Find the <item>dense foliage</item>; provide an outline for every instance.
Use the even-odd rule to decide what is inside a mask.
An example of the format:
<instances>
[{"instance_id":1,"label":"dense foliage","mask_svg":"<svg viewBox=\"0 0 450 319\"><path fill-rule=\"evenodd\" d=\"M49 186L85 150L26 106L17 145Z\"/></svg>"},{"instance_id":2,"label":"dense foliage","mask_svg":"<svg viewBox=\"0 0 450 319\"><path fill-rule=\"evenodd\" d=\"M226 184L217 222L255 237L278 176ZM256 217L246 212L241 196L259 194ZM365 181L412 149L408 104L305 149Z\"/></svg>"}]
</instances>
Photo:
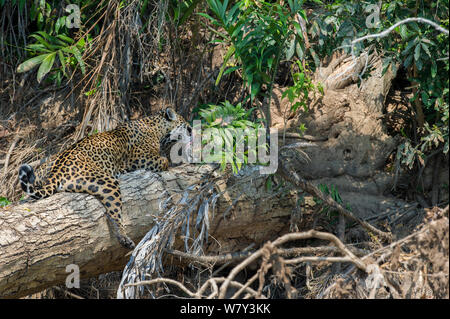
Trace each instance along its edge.
<instances>
[{"instance_id":1,"label":"dense foliage","mask_svg":"<svg viewBox=\"0 0 450 319\"><path fill-rule=\"evenodd\" d=\"M158 31L156 41L162 53L164 46L180 46L182 41L177 36L187 29L197 33L200 24L210 32L210 46L220 43L228 49L216 80L216 86L226 77L236 73L241 79L246 92L240 101L245 108L260 108L265 116L266 123L270 123L269 105L273 86L282 63L287 63L292 67L291 86L283 95L289 98L293 111L299 107L307 109L308 92L316 89L307 75L318 66L323 58L339 49L357 55L366 50L375 50L382 56L385 70L389 67L404 70L413 90L410 106L414 113L412 130L403 132L406 141L399 147L399 160L409 168L423 164L428 154L438 150L448 154L448 86L449 57L448 36L427 23L409 22L401 25L384 37L373 38L351 45L351 41L359 37L380 32L409 17L419 17L428 19L447 29L449 22L449 1L392 0L388 1L307 1L297 0L263 1L243 0L233 1L223 0L141 1L117 1L117 10L124 11L131 5L138 6L139 30L143 36L157 6L161 13L157 18ZM53 0L26 1L22 0L0 0L0 7L3 12L0 18L1 58L18 73L36 71L36 80L45 86L51 83L62 84L98 70L98 65L88 60L95 51L91 43L107 33L106 9L109 1L91 0L57 1ZM97 75L83 93L88 96L103 85L101 73ZM218 104L211 101L203 101L204 104ZM125 94L119 86L117 94Z\"/></svg>"}]
</instances>

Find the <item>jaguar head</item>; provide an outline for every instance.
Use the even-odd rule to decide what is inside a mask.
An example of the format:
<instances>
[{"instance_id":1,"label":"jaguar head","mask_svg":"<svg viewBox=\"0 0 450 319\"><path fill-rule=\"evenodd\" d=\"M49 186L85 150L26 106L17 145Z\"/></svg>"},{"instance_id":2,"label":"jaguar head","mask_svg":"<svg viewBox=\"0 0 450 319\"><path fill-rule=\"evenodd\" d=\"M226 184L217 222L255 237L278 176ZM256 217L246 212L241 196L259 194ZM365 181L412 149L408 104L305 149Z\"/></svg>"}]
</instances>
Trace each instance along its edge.
<instances>
[{"instance_id":1,"label":"jaguar head","mask_svg":"<svg viewBox=\"0 0 450 319\"><path fill-rule=\"evenodd\" d=\"M174 110L170 108L165 109L160 111L160 115L163 119L163 130L165 134L162 137L160 141L160 146L161 152L164 156L169 157L174 157L170 155L172 148L176 145L180 146L185 149L190 147L192 143L192 130L191 126L187 123L181 115L177 114ZM172 162L175 159L170 158ZM178 154L180 150L178 146L178 150Z\"/></svg>"}]
</instances>

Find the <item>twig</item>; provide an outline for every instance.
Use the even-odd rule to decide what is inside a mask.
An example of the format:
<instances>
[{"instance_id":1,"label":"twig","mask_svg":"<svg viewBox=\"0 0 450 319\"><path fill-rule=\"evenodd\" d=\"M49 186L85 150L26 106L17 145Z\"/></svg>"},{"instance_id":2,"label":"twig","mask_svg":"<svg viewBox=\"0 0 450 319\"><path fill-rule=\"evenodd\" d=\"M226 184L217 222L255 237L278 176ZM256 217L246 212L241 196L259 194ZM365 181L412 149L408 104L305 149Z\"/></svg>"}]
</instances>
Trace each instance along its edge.
<instances>
[{"instance_id":1,"label":"twig","mask_svg":"<svg viewBox=\"0 0 450 319\"><path fill-rule=\"evenodd\" d=\"M220 288L220 292L219 297L220 299L224 298L228 287L233 278L242 270L247 266L258 259L260 257L261 257L264 251L265 247L263 247L254 253L239 264L235 267L233 269L228 276Z\"/></svg>"},{"instance_id":2,"label":"twig","mask_svg":"<svg viewBox=\"0 0 450 319\"><path fill-rule=\"evenodd\" d=\"M4 167L4 176L6 176L8 167L11 154L20 138L20 136L18 135L16 135L9 149L5 158Z\"/></svg>"},{"instance_id":3,"label":"twig","mask_svg":"<svg viewBox=\"0 0 450 319\"><path fill-rule=\"evenodd\" d=\"M336 247L332 246L320 246L318 247L301 247L287 248L285 249L279 248L278 253L280 256L287 257L293 257L298 256L302 254L313 254L326 253L337 252L340 250ZM353 247L348 247L348 249L358 256L363 256L367 254L368 252L364 250Z\"/></svg>"},{"instance_id":4,"label":"twig","mask_svg":"<svg viewBox=\"0 0 450 319\"><path fill-rule=\"evenodd\" d=\"M213 276L220 272L221 271L225 268L230 265L231 261L229 262L228 262L223 265L216 270L214 271ZM245 248L242 252L244 253L251 249L256 245L254 243L250 245Z\"/></svg>"},{"instance_id":5,"label":"twig","mask_svg":"<svg viewBox=\"0 0 450 319\"><path fill-rule=\"evenodd\" d=\"M192 297L196 297L196 293L194 293L184 286L184 285L177 281L172 279L166 278L156 278L158 279L147 280L134 283L129 283L124 285L125 288L128 287L134 286L149 285L157 283L166 283L171 284L176 286L186 293L187 294Z\"/></svg>"},{"instance_id":6,"label":"twig","mask_svg":"<svg viewBox=\"0 0 450 319\"><path fill-rule=\"evenodd\" d=\"M212 278L208 279L196 293L196 297L199 298L209 285L212 285L217 283L226 281L226 277L215 277L217 278ZM238 282L234 281L230 281L229 285L233 287L236 287L246 291L250 294L249 297L258 295L257 294L257 292L251 288L250 287L246 287L242 284ZM214 291L212 294L208 296L208 298L212 298L216 296L217 296ZM264 299L267 299L264 295L260 296Z\"/></svg>"},{"instance_id":7,"label":"twig","mask_svg":"<svg viewBox=\"0 0 450 319\"><path fill-rule=\"evenodd\" d=\"M239 295L255 281L259 276L259 272L258 272L250 278L240 289L229 299L234 299L238 298ZM272 265L269 264L267 270L271 268Z\"/></svg>"},{"instance_id":8,"label":"twig","mask_svg":"<svg viewBox=\"0 0 450 319\"><path fill-rule=\"evenodd\" d=\"M352 262L352 259L349 257L337 257L317 256L303 256L301 257L285 260L284 261L285 264L297 264L307 262L330 262L337 263L348 262Z\"/></svg>"},{"instance_id":9,"label":"twig","mask_svg":"<svg viewBox=\"0 0 450 319\"><path fill-rule=\"evenodd\" d=\"M229 253L221 255L209 256L199 256L183 252L176 250L170 250L166 249L166 252L172 255L188 259L199 262L208 263L224 263L228 262L242 259L247 257L253 252L241 252Z\"/></svg>"},{"instance_id":10,"label":"twig","mask_svg":"<svg viewBox=\"0 0 450 319\"><path fill-rule=\"evenodd\" d=\"M328 137L324 137L320 136L317 137L309 135L301 135L298 133L290 132L286 132L285 135L285 137L290 138L298 139L302 139L307 141L314 142L327 141L328 139ZM284 135L282 132L279 132L278 135Z\"/></svg>"}]
</instances>

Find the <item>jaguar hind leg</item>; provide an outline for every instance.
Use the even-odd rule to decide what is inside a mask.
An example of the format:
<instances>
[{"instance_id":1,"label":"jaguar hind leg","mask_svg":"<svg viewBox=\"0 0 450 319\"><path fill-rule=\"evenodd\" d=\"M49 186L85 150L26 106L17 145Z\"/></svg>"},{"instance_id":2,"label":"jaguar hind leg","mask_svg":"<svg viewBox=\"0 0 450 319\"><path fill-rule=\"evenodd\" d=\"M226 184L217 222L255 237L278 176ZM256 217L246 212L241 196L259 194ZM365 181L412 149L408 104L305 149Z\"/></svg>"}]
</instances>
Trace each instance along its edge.
<instances>
[{"instance_id":1,"label":"jaguar hind leg","mask_svg":"<svg viewBox=\"0 0 450 319\"><path fill-rule=\"evenodd\" d=\"M114 232L120 244L126 248L133 249L135 246L134 242L127 236L122 223L122 219L121 215L122 211L122 206L121 193L117 179L107 175L99 175L101 174L93 175L92 174L88 176L82 176L65 184L64 189L65 191L74 192L85 192L95 196L102 203L106 210L106 214L113 227Z\"/></svg>"}]
</instances>

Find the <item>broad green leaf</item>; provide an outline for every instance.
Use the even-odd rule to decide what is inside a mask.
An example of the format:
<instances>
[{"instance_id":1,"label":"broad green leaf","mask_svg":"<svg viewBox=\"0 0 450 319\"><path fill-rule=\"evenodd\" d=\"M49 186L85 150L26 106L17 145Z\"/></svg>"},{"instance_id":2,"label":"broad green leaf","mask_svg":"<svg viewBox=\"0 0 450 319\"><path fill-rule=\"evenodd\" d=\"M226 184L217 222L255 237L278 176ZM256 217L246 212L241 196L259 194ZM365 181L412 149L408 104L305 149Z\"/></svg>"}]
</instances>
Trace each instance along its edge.
<instances>
[{"instance_id":1,"label":"broad green leaf","mask_svg":"<svg viewBox=\"0 0 450 319\"><path fill-rule=\"evenodd\" d=\"M47 48L53 51L54 50L58 49L59 48L49 43L42 37L37 34L31 34L30 37L32 37L36 39L36 40Z\"/></svg>"},{"instance_id":2,"label":"broad green leaf","mask_svg":"<svg viewBox=\"0 0 450 319\"><path fill-rule=\"evenodd\" d=\"M61 34L60 34L56 36L57 38L66 42L70 44L73 44L74 42L75 41L71 38L65 35Z\"/></svg>"},{"instance_id":3,"label":"broad green leaf","mask_svg":"<svg viewBox=\"0 0 450 319\"><path fill-rule=\"evenodd\" d=\"M16 71L19 73L27 72L28 71L32 69L41 63L47 55L48 54L44 54L37 56L27 60L18 66Z\"/></svg>"},{"instance_id":4,"label":"broad green leaf","mask_svg":"<svg viewBox=\"0 0 450 319\"><path fill-rule=\"evenodd\" d=\"M416 43L417 41L417 36L416 38L409 41L406 47L402 52L401 54L404 55L406 55L412 48Z\"/></svg>"},{"instance_id":5,"label":"broad green leaf","mask_svg":"<svg viewBox=\"0 0 450 319\"><path fill-rule=\"evenodd\" d=\"M303 60L304 54L304 52L302 46L298 40L296 44L296 49L297 57L301 60Z\"/></svg>"},{"instance_id":6,"label":"broad green leaf","mask_svg":"<svg viewBox=\"0 0 450 319\"><path fill-rule=\"evenodd\" d=\"M67 76L65 68L65 62L66 64L65 58L62 51L60 50L57 51L59 57L60 63L62 67L63 74L66 76Z\"/></svg>"},{"instance_id":7,"label":"broad green leaf","mask_svg":"<svg viewBox=\"0 0 450 319\"><path fill-rule=\"evenodd\" d=\"M404 61L403 64L405 68L408 68L411 64L413 57L413 55L409 55Z\"/></svg>"},{"instance_id":8,"label":"broad green leaf","mask_svg":"<svg viewBox=\"0 0 450 319\"><path fill-rule=\"evenodd\" d=\"M418 70L421 71L423 67L423 61L420 59L419 59L415 62Z\"/></svg>"},{"instance_id":9,"label":"broad green leaf","mask_svg":"<svg viewBox=\"0 0 450 319\"><path fill-rule=\"evenodd\" d=\"M65 26L66 22L66 16L62 16L64 17L61 17L56 20L55 27L55 33L58 33L61 27Z\"/></svg>"},{"instance_id":10,"label":"broad green leaf","mask_svg":"<svg viewBox=\"0 0 450 319\"><path fill-rule=\"evenodd\" d=\"M289 61L293 56L295 52L295 48L296 42L295 36L291 41L289 46L286 52L286 60L288 60Z\"/></svg>"},{"instance_id":11,"label":"broad green leaf","mask_svg":"<svg viewBox=\"0 0 450 319\"><path fill-rule=\"evenodd\" d=\"M40 35L51 45L56 48L60 47L58 45L66 45L65 44L65 43L61 41L56 37L50 35L44 31L37 31L36 33ZM55 44L59 44L57 45Z\"/></svg>"},{"instance_id":12,"label":"broad green leaf","mask_svg":"<svg viewBox=\"0 0 450 319\"><path fill-rule=\"evenodd\" d=\"M39 84L40 83L42 79L51 69L55 60L56 52L54 52L46 55L46 56L43 60L38 70L37 76L37 80Z\"/></svg>"},{"instance_id":13,"label":"broad green leaf","mask_svg":"<svg viewBox=\"0 0 450 319\"><path fill-rule=\"evenodd\" d=\"M384 75L388 69L392 61L392 59L393 58L389 57L382 60L382 75Z\"/></svg>"},{"instance_id":14,"label":"broad green leaf","mask_svg":"<svg viewBox=\"0 0 450 319\"><path fill-rule=\"evenodd\" d=\"M421 49L420 43L416 45L414 53L414 60L417 61L419 60L420 56L420 47Z\"/></svg>"},{"instance_id":15,"label":"broad green leaf","mask_svg":"<svg viewBox=\"0 0 450 319\"><path fill-rule=\"evenodd\" d=\"M42 52L49 53L53 51L48 50L45 46L39 43L33 43L35 44L30 44L26 46L26 49L29 50L41 51Z\"/></svg>"},{"instance_id":16,"label":"broad green leaf","mask_svg":"<svg viewBox=\"0 0 450 319\"><path fill-rule=\"evenodd\" d=\"M421 46L429 57L431 58L432 57L428 47L428 45L426 45L426 44L422 42L421 45Z\"/></svg>"}]
</instances>

